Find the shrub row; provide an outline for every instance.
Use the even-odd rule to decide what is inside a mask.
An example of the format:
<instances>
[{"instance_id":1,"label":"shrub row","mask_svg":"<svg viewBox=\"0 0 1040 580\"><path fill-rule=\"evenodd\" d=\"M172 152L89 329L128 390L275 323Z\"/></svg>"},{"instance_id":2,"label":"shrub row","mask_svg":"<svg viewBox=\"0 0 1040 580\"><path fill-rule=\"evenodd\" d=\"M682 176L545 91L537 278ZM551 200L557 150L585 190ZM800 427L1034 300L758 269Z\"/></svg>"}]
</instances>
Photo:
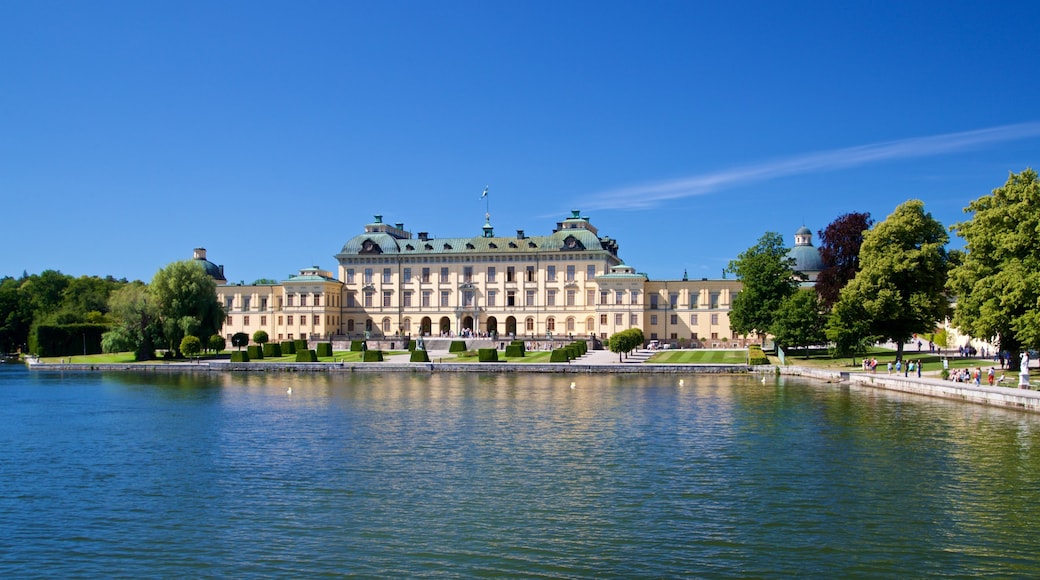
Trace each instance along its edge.
<instances>
[{"instance_id":1,"label":"shrub row","mask_svg":"<svg viewBox=\"0 0 1040 580\"><path fill-rule=\"evenodd\" d=\"M296 353L295 341L282 341L280 345L283 356L292 355Z\"/></svg>"},{"instance_id":2,"label":"shrub row","mask_svg":"<svg viewBox=\"0 0 1040 580\"><path fill-rule=\"evenodd\" d=\"M282 357L282 352L281 345L277 343L265 343L263 346L263 353L264 357Z\"/></svg>"},{"instance_id":3,"label":"shrub row","mask_svg":"<svg viewBox=\"0 0 1040 580\"><path fill-rule=\"evenodd\" d=\"M333 353L332 343L318 343L316 346L316 352L318 357L331 357Z\"/></svg>"},{"instance_id":4,"label":"shrub row","mask_svg":"<svg viewBox=\"0 0 1040 580\"><path fill-rule=\"evenodd\" d=\"M258 345L248 345L246 351L250 360L259 360L264 358L263 346Z\"/></svg>"}]
</instances>

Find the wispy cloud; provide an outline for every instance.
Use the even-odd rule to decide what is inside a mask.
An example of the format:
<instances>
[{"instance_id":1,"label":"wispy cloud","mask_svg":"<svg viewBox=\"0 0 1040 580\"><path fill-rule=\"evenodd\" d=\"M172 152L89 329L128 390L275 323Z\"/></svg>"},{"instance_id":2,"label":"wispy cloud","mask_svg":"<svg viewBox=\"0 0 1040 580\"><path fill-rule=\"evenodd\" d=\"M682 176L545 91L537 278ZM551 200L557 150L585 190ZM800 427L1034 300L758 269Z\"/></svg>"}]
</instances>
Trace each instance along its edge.
<instances>
[{"instance_id":1,"label":"wispy cloud","mask_svg":"<svg viewBox=\"0 0 1040 580\"><path fill-rule=\"evenodd\" d=\"M782 177L843 169L889 160L931 156L969 150L990 144L1030 138L1040 136L1040 123L1024 123L977 130L878 143L807 154L673 180L637 185L598 193L581 204L588 209L635 209L653 207L664 201L708 194L730 187Z\"/></svg>"}]
</instances>

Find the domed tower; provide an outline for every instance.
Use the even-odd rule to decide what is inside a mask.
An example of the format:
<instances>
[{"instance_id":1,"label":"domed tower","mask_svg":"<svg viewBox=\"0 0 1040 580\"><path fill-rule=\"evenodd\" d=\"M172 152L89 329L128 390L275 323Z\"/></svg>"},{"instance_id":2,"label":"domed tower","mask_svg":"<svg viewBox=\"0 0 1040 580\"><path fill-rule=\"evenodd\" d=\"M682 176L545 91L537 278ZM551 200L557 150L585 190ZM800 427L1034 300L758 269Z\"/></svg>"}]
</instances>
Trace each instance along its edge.
<instances>
[{"instance_id":1,"label":"domed tower","mask_svg":"<svg viewBox=\"0 0 1040 580\"><path fill-rule=\"evenodd\" d=\"M194 260L201 262L207 274L219 285L227 283L223 270L223 266L218 266L206 259L206 248L195 248L193 255Z\"/></svg>"},{"instance_id":2,"label":"domed tower","mask_svg":"<svg viewBox=\"0 0 1040 580\"><path fill-rule=\"evenodd\" d=\"M789 252L789 256L795 259L794 269L807 277L804 285L813 285L823 267L823 262L818 249L812 245L812 231L804 225L795 232L795 245Z\"/></svg>"}]
</instances>

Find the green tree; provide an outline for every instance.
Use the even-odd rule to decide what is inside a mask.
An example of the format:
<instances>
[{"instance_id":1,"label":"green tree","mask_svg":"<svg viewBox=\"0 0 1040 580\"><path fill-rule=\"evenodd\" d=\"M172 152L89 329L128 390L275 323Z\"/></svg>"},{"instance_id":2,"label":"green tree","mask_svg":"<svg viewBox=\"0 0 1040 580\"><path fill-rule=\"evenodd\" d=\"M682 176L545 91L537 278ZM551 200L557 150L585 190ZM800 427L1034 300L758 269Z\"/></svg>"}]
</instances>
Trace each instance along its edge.
<instances>
[{"instance_id":1,"label":"green tree","mask_svg":"<svg viewBox=\"0 0 1040 580\"><path fill-rule=\"evenodd\" d=\"M770 330L775 342L781 346L795 348L821 344L827 340L824 331L825 319L821 311L821 304L816 292L809 290L802 290L785 299L775 314Z\"/></svg>"},{"instance_id":2,"label":"green tree","mask_svg":"<svg viewBox=\"0 0 1040 580\"><path fill-rule=\"evenodd\" d=\"M33 318L31 301L27 293L21 291L22 281L9 277L5 277L0 282L0 352L15 352L19 349L27 349L28 337Z\"/></svg>"},{"instance_id":3,"label":"green tree","mask_svg":"<svg viewBox=\"0 0 1040 580\"><path fill-rule=\"evenodd\" d=\"M726 271L735 274L742 283L743 287L732 303L729 317L731 330L741 335L757 334L762 341L772 325L774 316L785 299L794 294L799 286L799 275L793 270L794 259L789 256L781 235L775 232L766 232L755 245L739 255L737 259L730 262Z\"/></svg>"},{"instance_id":4,"label":"green tree","mask_svg":"<svg viewBox=\"0 0 1040 580\"><path fill-rule=\"evenodd\" d=\"M255 344L263 345L269 342L269 336L267 332L263 330L258 330L253 333L252 339Z\"/></svg>"},{"instance_id":5,"label":"green tree","mask_svg":"<svg viewBox=\"0 0 1040 580\"><path fill-rule=\"evenodd\" d=\"M179 349L182 354L190 358L191 357L198 356L201 352L202 343L198 337L190 335L186 335L180 342Z\"/></svg>"},{"instance_id":6,"label":"green tree","mask_svg":"<svg viewBox=\"0 0 1040 580\"><path fill-rule=\"evenodd\" d=\"M898 207L891 215L867 232L860 250L860 269L853 280L841 291L838 303L841 307L837 317L832 317L828 324L834 335L854 329L853 335L863 333L858 318L866 324L866 335L897 342L897 358L902 358L903 344L915 334L933 330L937 322L949 314L949 300L945 291L949 262L946 246L948 236L942 224L924 211L924 203L918 200L909 200Z\"/></svg>"},{"instance_id":7,"label":"green tree","mask_svg":"<svg viewBox=\"0 0 1040 580\"><path fill-rule=\"evenodd\" d=\"M243 332L239 332L232 335L231 341L233 346L237 347L240 351L242 347L247 346L249 341L249 336Z\"/></svg>"},{"instance_id":8,"label":"green tree","mask_svg":"<svg viewBox=\"0 0 1040 580\"><path fill-rule=\"evenodd\" d=\"M645 340L642 330L638 328L632 328L613 334L607 341L607 346L610 351L619 354L619 363L622 359L622 353L628 353L644 344Z\"/></svg>"},{"instance_id":9,"label":"green tree","mask_svg":"<svg viewBox=\"0 0 1040 580\"><path fill-rule=\"evenodd\" d=\"M226 341L223 337L218 334L213 334L209 339L208 343L208 347L215 352L219 353L226 348Z\"/></svg>"},{"instance_id":10,"label":"green tree","mask_svg":"<svg viewBox=\"0 0 1040 580\"><path fill-rule=\"evenodd\" d=\"M196 260L185 260L172 263L157 272L149 286L159 311L163 333L168 347L172 350L178 349L181 339L188 334L199 336L209 336L218 332L222 326L224 315L223 309L217 300L215 282L207 275L203 266Z\"/></svg>"},{"instance_id":11,"label":"green tree","mask_svg":"<svg viewBox=\"0 0 1040 580\"><path fill-rule=\"evenodd\" d=\"M1018 174L1011 173L1003 186L971 202L964 211L973 215L970 220L953 225L951 229L965 241L966 251L961 260L950 272L948 287L957 300L952 323L963 332L975 337L999 341L1000 349L1010 351L1012 368L1017 371L1021 349L1040 347L1040 254L1037 238L1040 233L1040 182L1036 171L1027 169Z\"/></svg>"},{"instance_id":12,"label":"green tree","mask_svg":"<svg viewBox=\"0 0 1040 580\"><path fill-rule=\"evenodd\" d=\"M116 323L111 330L102 335L102 349L106 352L117 352L134 351L136 360L149 360L154 357L156 341L161 334L159 309L147 286L140 282L133 282L112 293L107 305Z\"/></svg>"}]
</instances>

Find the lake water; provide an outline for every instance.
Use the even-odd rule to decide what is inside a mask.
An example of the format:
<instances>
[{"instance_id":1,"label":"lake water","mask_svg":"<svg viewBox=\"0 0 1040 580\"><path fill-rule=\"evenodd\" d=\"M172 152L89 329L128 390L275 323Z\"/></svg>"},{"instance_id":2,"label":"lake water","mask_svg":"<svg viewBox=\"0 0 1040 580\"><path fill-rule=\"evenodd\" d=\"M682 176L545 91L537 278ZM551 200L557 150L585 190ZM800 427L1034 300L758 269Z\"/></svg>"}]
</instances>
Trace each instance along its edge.
<instances>
[{"instance_id":1,"label":"lake water","mask_svg":"<svg viewBox=\"0 0 1040 580\"><path fill-rule=\"evenodd\" d=\"M217 375L211 376L29 372L18 365L0 365L0 577L403 577L650 578L1039 576L1037 525L1040 520L1040 416L806 380L736 376L486 375Z\"/></svg>"}]
</instances>

